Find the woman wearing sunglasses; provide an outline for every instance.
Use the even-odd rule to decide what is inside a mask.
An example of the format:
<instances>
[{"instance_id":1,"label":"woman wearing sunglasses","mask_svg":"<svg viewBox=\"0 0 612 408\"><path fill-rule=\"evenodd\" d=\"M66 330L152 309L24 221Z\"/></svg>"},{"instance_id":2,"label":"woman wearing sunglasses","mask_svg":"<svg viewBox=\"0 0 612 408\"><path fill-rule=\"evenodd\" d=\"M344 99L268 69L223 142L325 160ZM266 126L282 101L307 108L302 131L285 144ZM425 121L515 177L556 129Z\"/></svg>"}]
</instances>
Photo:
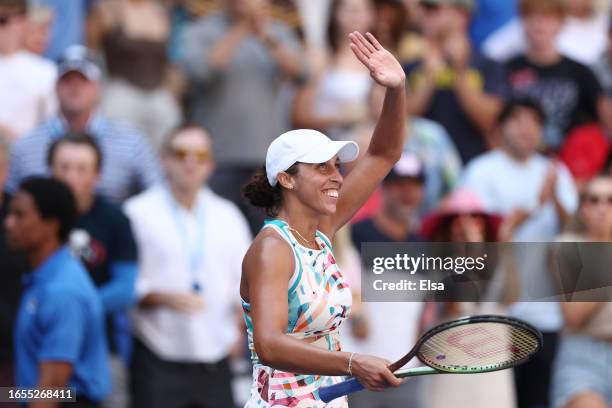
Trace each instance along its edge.
<instances>
[{"instance_id":1,"label":"woman wearing sunglasses","mask_svg":"<svg viewBox=\"0 0 612 408\"><path fill-rule=\"evenodd\" d=\"M579 301L560 303L565 325L552 376L552 408L604 408L612 406L612 365L612 302L596 302L584 300L602 300L601 290L608 290L607 295L609 299L609 275L612 258L612 248L609 244L612 240L612 175L596 176L585 187L577 217L577 231L561 235L558 240L566 243L562 250L566 254L572 250L573 258L580 260L581 268L571 262L563 262L571 265L565 273L580 272L577 282L591 271L606 281L607 288L602 287L594 291L574 293L571 300L583 300Z\"/></svg>"},{"instance_id":2,"label":"woman wearing sunglasses","mask_svg":"<svg viewBox=\"0 0 612 408\"><path fill-rule=\"evenodd\" d=\"M371 35L354 32L348 36L354 55L369 69L372 79L387 89L383 111L366 154L344 179L340 172L339 163L354 160L359 152L356 143L332 141L320 132L304 129L287 132L271 143L267 153L265 170L255 174L245 189L245 195L254 206L262 207L271 218L254 240L244 259L240 290L254 367L252 388L247 407L347 407L346 397L326 404L319 400L318 388L340 381L344 375L354 376L370 390L380 390L400 383L387 368L389 361L371 356L342 352L338 339L338 328L351 311L351 293L335 261L330 242L338 229L345 224L370 195L401 155L405 122L405 75L398 61Z\"/></svg>"}]
</instances>

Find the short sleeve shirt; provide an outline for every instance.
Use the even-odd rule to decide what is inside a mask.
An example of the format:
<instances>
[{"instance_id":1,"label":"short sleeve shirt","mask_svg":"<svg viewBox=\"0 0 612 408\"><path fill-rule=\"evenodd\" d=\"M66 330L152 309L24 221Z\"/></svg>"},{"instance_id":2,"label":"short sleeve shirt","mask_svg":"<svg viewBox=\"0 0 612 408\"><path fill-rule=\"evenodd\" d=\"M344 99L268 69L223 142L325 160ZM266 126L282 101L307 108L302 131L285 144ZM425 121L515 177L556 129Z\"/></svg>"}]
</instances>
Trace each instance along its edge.
<instances>
[{"instance_id":1,"label":"short sleeve shirt","mask_svg":"<svg viewBox=\"0 0 612 408\"><path fill-rule=\"evenodd\" d=\"M540 103L546 114L547 118L544 133L544 140L548 148L558 149L569 131L575 126L597 120L597 99L602 93L601 86L594 74L588 67L564 56L558 63L546 66L537 65L531 62L524 56L520 56L508 62L509 79L513 95L532 98Z\"/></svg>"},{"instance_id":2,"label":"short sleeve shirt","mask_svg":"<svg viewBox=\"0 0 612 408\"><path fill-rule=\"evenodd\" d=\"M75 388L77 396L82 396L94 401L101 401L110 391L110 375L102 305L95 288L83 266L72 256L68 247L64 246L56 251L25 279L25 288L19 309L14 334L16 384L20 387L35 387L39 380L38 368L41 363L53 361L68 362L74 367L68 386Z\"/></svg>"}]
</instances>

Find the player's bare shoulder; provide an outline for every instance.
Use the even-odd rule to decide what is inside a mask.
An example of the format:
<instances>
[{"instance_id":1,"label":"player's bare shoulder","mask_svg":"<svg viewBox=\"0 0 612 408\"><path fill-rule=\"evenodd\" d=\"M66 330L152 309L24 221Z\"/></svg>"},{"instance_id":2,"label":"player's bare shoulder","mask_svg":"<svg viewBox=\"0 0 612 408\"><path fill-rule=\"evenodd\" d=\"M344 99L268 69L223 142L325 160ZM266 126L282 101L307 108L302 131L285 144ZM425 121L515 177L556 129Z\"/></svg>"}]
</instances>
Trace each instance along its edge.
<instances>
[{"instance_id":1,"label":"player's bare shoulder","mask_svg":"<svg viewBox=\"0 0 612 408\"><path fill-rule=\"evenodd\" d=\"M262 269L284 270L293 271L294 258L292 249L289 243L278 234L277 232L270 228L266 228L259 232L246 253L242 263L243 275L248 275L253 271L258 271Z\"/></svg>"}]
</instances>

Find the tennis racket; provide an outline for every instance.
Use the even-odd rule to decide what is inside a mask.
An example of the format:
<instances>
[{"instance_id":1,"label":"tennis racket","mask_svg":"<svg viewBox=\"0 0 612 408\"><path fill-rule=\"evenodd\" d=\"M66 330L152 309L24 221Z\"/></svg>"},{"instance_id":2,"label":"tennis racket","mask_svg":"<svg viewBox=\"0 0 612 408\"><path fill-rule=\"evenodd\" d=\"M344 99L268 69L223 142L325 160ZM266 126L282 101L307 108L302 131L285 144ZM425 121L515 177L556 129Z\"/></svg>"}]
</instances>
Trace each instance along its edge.
<instances>
[{"instance_id":1,"label":"tennis racket","mask_svg":"<svg viewBox=\"0 0 612 408\"><path fill-rule=\"evenodd\" d=\"M422 336L408 353L388 368L399 378L424 375L448 373L460 374L481 373L496 371L514 367L526 362L541 349L543 343L542 334L532 326L518 319L502 316L488 315L466 317L441 324L431 329ZM319 388L319 397L326 403L341 396L365 389L356 379L352 379L330 386ZM416 356L426 366L398 370Z\"/></svg>"}]
</instances>

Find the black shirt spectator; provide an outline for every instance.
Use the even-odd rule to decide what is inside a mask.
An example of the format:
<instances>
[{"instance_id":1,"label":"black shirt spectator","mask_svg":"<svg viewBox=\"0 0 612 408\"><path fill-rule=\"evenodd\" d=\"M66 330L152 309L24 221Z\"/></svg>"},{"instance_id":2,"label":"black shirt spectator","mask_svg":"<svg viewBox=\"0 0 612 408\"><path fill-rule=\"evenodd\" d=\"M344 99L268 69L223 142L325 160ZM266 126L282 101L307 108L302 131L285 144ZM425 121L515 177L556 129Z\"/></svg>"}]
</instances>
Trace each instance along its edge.
<instances>
[{"instance_id":1,"label":"black shirt spectator","mask_svg":"<svg viewBox=\"0 0 612 408\"><path fill-rule=\"evenodd\" d=\"M137 261L137 249L129 221L120 208L112 204L102 197L96 196L90 210L78 218L75 230L71 233L70 246L86 267L100 294L106 311L108 338L111 351L118 352L121 347L123 336L116 337L115 329L117 325L115 312L121 311L126 306L121 293L125 290L133 291L132 279L120 279L125 284L114 284L113 288L104 285L112 281L115 274L126 273L131 273L131 269ZM123 263L128 269L123 268Z\"/></svg>"},{"instance_id":2,"label":"black shirt spectator","mask_svg":"<svg viewBox=\"0 0 612 408\"><path fill-rule=\"evenodd\" d=\"M543 108L547 116L547 121L544 132L544 140L547 147L554 149L559 148L569 130L577 125L597 121L597 102L602 92L601 86L592 71L587 67L569 58L562 56L558 62L548 65L539 65L530 61L523 55L509 61L507 65L510 79L510 85L514 94L520 97L528 97L538 101Z\"/></svg>"},{"instance_id":3,"label":"black shirt spectator","mask_svg":"<svg viewBox=\"0 0 612 408\"><path fill-rule=\"evenodd\" d=\"M488 149L486 136L473 120L469 118L462 105L454 88L456 74L451 67L446 67L435 77L435 89L430 102L422 116L442 124L446 129L458 150L464 164ZM502 65L486 58L477 52L473 52L471 56L467 75L472 86L476 90L503 98L508 96L509 91L506 72ZM405 66L405 70L407 74L407 84L412 88L416 88L426 75L422 60Z\"/></svg>"}]
</instances>

